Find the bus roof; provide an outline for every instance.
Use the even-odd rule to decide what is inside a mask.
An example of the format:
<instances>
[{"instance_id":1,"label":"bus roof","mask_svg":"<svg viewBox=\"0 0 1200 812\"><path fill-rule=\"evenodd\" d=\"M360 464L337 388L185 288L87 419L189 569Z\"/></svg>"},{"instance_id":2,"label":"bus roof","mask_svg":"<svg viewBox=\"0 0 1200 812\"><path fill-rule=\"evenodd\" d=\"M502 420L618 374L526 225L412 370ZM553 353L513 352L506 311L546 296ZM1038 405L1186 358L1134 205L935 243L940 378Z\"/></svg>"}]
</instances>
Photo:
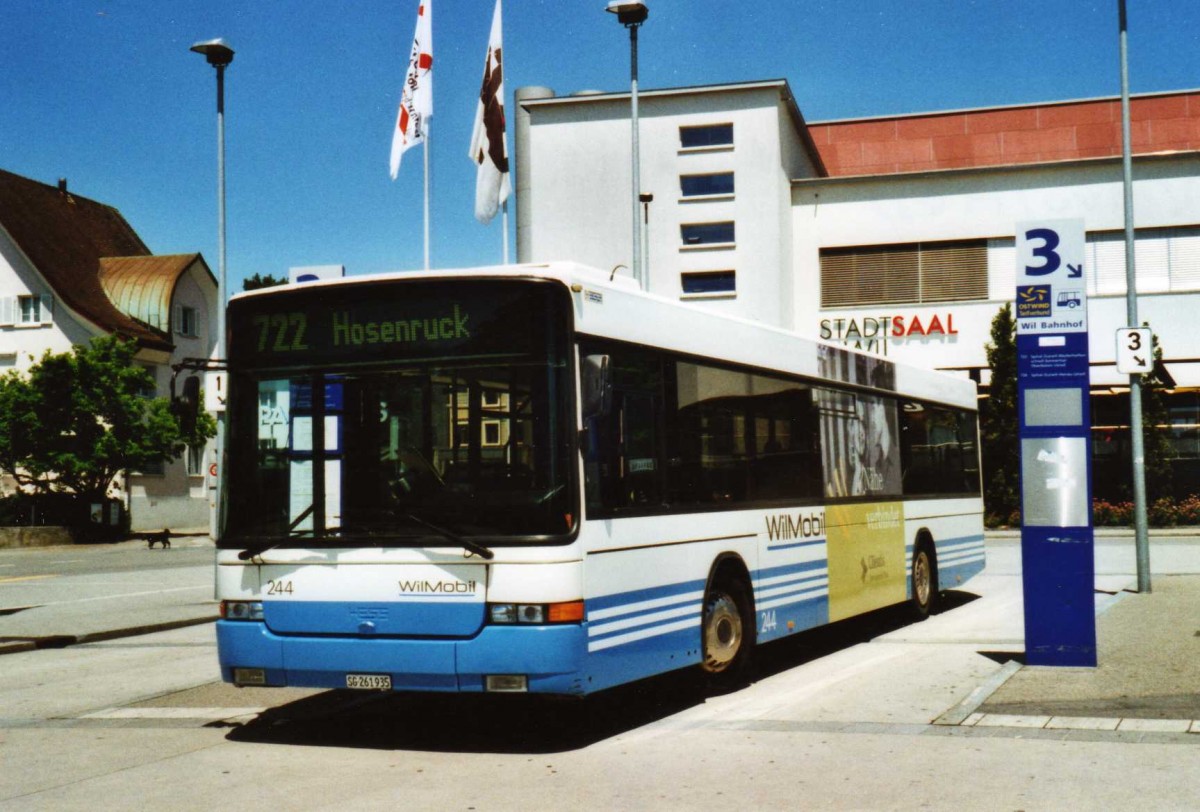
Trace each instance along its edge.
<instances>
[{"instance_id":1,"label":"bus roof","mask_svg":"<svg viewBox=\"0 0 1200 812\"><path fill-rule=\"evenodd\" d=\"M739 317L722 314L703 307L642 291L634 280L570 261L429 271L399 271L285 285L234 294L233 301L278 292L331 286L366 285L395 281L495 278L540 278L558 281L572 292L576 330L582 334L625 341L723 361L814 378L827 378L861 388L891 391L916 399L942 403L972 410L977 409L976 383L964 377L901 363Z\"/></svg>"}]
</instances>

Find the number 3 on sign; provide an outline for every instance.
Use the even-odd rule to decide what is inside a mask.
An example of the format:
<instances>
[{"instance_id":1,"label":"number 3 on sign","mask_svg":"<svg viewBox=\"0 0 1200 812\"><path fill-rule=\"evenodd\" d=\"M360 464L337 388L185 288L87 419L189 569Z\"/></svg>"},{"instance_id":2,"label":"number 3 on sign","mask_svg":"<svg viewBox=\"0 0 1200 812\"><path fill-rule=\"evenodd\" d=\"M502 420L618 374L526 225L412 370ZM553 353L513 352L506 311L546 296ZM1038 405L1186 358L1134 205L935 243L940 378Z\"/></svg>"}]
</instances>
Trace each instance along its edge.
<instances>
[{"instance_id":1,"label":"number 3 on sign","mask_svg":"<svg viewBox=\"0 0 1200 812\"><path fill-rule=\"evenodd\" d=\"M1154 364L1153 351L1153 338L1150 328L1118 328L1116 332L1116 361L1117 369L1120 374L1145 374L1151 372Z\"/></svg>"},{"instance_id":2,"label":"number 3 on sign","mask_svg":"<svg viewBox=\"0 0 1200 812\"><path fill-rule=\"evenodd\" d=\"M1031 243L1040 240L1042 244L1037 246L1030 245L1032 255L1043 260L1042 264L1034 266L1028 265L1024 268L1028 276L1043 276L1051 274L1061 266L1061 259L1056 250L1060 242L1059 234L1054 230L1047 228L1035 228L1025 232L1025 239Z\"/></svg>"}]
</instances>

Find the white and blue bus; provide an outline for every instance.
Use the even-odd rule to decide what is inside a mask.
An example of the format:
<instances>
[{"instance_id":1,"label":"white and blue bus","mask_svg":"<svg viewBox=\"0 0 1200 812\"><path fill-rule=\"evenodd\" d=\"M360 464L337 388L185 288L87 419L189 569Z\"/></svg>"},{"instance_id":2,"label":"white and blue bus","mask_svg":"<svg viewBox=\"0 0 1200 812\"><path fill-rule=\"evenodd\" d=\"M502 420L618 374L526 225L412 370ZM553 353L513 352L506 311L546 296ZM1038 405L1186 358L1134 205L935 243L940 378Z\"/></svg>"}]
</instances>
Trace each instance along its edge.
<instances>
[{"instance_id":1,"label":"white and blue bus","mask_svg":"<svg viewBox=\"0 0 1200 812\"><path fill-rule=\"evenodd\" d=\"M940 590L961 584L985 566L975 388L967 379L901 365L642 292L628 281L571 263L361 277L273 288L235 296L229 306L226 498L216 569L219 657L224 680L242 685L582 695L671 670L697 665L717 682L742 682L756 645L906 600L922 617L934 607Z\"/></svg>"}]
</instances>

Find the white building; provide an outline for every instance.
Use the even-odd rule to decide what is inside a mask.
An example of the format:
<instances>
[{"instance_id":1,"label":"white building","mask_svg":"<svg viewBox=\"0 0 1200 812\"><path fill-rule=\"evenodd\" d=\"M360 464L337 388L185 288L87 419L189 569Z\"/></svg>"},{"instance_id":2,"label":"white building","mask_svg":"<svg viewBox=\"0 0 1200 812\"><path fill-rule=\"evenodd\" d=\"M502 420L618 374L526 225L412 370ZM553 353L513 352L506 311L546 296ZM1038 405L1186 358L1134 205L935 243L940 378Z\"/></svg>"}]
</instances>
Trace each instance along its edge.
<instances>
[{"instance_id":1,"label":"white building","mask_svg":"<svg viewBox=\"0 0 1200 812\"><path fill-rule=\"evenodd\" d=\"M173 365L185 357L209 358L216 341L211 328L218 301L215 278L200 254L154 256L115 208L70 193L64 179L54 188L0 169L0 373L26 369L46 351L61 353L99 336L117 333L138 342L137 360L153 375L157 396L168 396ZM205 449L197 448L158 470L130 472L124 493L134 531L208 527L209 497L204 468Z\"/></svg>"},{"instance_id":2,"label":"white building","mask_svg":"<svg viewBox=\"0 0 1200 812\"><path fill-rule=\"evenodd\" d=\"M1127 412L1124 377L1115 371L1115 330L1126 322L1119 101L1100 99L806 124L784 80L655 91L640 93L642 191L655 195L647 210L648 283L650 290L908 361L959 372L989 384L985 348L993 316L1015 294L1015 228L1020 221L1075 218L1085 222L1097 494L1104 495L1105 481L1128 481ZM1163 345L1165 366L1177 386L1168 398L1176 453L1176 493L1200 492L1200 357L1192 326L1200 305L1200 91L1135 96L1132 104L1139 319L1150 323ZM628 93L556 97L543 87L517 90L518 259L525 262L567 258L621 271L632 264Z\"/></svg>"}]
</instances>

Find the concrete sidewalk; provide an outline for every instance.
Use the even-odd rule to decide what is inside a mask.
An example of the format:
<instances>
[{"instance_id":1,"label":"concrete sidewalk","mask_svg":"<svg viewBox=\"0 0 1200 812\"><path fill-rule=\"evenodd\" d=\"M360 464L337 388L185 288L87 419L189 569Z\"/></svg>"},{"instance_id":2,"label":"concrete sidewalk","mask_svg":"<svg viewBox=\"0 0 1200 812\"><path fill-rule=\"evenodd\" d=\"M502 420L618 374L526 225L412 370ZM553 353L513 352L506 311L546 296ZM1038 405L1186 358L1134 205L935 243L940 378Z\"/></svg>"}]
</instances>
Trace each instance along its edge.
<instances>
[{"instance_id":1,"label":"concrete sidewalk","mask_svg":"<svg viewBox=\"0 0 1200 812\"><path fill-rule=\"evenodd\" d=\"M1124 591L1097 619L1097 668L1008 667L1006 676L962 724L1057 729L1129 730L1151 732L1200 732L1200 575L1155 575L1148 595Z\"/></svg>"}]
</instances>

